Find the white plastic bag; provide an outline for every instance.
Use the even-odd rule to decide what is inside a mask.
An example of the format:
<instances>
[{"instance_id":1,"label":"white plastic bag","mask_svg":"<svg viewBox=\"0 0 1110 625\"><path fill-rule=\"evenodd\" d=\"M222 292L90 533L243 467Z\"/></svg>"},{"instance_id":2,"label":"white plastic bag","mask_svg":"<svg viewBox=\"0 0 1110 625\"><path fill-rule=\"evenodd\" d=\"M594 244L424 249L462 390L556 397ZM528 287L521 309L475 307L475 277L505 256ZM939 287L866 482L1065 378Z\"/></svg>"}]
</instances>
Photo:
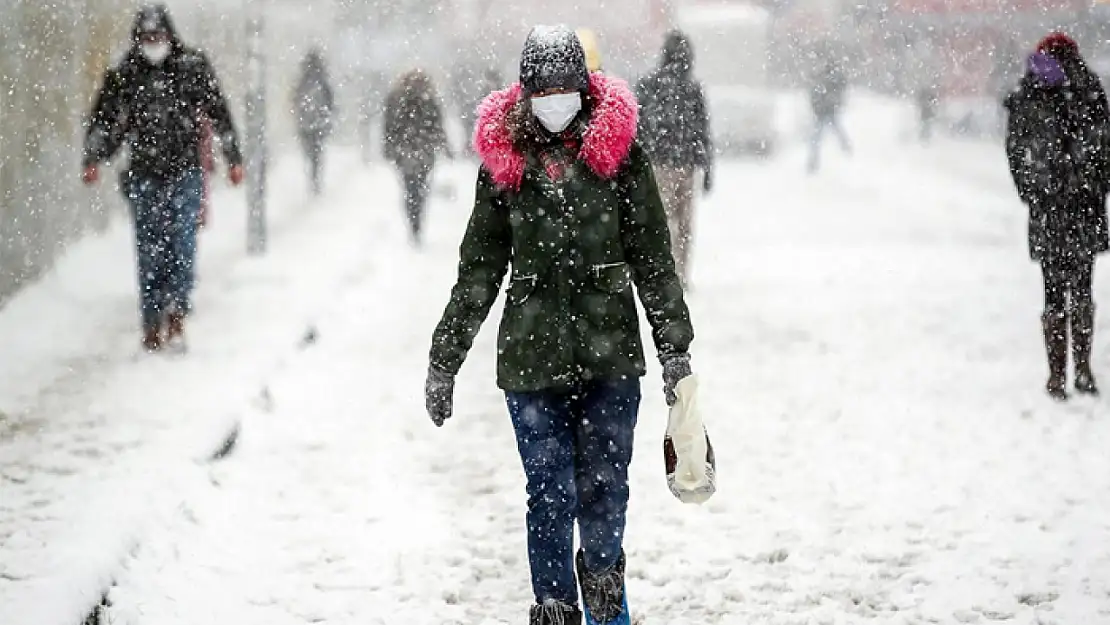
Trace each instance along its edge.
<instances>
[{"instance_id":1,"label":"white plastic bag","mask_svg":"<svg viewBox=\"0 0 1110 625\"><path fill-rule=\"evenodd\" d=\"M675 389L677 401L670 409L664 444L664 457L668 486L674 496L684 503L703 504L714 494L716 489L716 470L714 452L698 408L697 399L698 380L692 375L678 382Z\"/></svg>"}]
</instances>

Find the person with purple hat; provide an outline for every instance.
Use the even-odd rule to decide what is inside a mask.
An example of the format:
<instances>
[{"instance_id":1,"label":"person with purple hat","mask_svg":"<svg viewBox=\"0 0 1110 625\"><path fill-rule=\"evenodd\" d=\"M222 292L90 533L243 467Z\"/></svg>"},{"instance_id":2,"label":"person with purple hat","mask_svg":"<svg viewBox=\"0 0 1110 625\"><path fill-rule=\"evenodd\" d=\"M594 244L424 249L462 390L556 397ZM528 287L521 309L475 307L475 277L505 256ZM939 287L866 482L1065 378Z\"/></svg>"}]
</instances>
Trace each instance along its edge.
<instances>
[{"instance_id":1,"label":"person with purple hat","mask_svg":"<svg viewBox=\"0 0 1110 625\"><path fill-rule=\"evenodd\" d=\"M1044 283L1044 305L1042 327L1050 372L1045 391L1055 400L1067 400L1069 330L1075 370L1074 388L1081 394L1094 395L1099 392L1090 365L1096 311L1091 290L1095 256L1110 249L1106 198L1110 188L1110 110L1101 82L1081 58L1076 42L1063 33L1053 33L1043 39L1027 60L1027 70L1017 89L1004 100L1008 115L1006 147L1011 173L1020 197L1029 209L1028 241L1031 258L1041 265Z\"/></svg>"}]
</instances>

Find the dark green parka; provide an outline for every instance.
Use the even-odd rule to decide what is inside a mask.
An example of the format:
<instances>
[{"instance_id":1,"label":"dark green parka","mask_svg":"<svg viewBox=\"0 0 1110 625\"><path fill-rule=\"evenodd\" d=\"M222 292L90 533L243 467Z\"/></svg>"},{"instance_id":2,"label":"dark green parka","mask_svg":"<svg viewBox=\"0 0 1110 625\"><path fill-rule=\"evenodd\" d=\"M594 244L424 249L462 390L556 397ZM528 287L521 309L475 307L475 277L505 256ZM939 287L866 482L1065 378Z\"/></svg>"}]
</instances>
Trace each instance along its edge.
<instances>
[{"instance_id":1,"label":"dark green parka","mask_svg":"<svg viewBox=\"0 0 1110 625\"><path fill-rule=\"evenodd\" d=\"M567 171L553 180L538 157L515 150L510 119L522 95L519 84L490 95L480 107L474 147L483 160L478 179L474 209L461 247L458 279L432 341L431 365L456 375L511 266L506 305L498 337L498 384L504 390L520 392L565 388L596 379L614 380L646 373L633 287L639 292L660 357L686 352L694 334L675 268L665 214L648 159L635 141L638 106L626 83L596 73L591 76L589 114L577 153Z\"/></svg>"}]
</instances>

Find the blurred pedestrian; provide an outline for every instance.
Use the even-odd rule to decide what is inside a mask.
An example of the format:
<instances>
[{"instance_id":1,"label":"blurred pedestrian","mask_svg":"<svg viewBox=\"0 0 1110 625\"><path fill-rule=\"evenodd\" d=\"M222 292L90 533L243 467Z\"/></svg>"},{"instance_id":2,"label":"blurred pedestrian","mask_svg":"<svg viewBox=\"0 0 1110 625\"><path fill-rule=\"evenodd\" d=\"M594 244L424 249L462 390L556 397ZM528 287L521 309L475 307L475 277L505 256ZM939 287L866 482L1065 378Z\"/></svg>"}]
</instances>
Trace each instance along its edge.
<instances>
[{"instance_id":1,"label":"blurred pedestrian","mask_svg":"<svg viewBox=\"0 0 1110 625\"><path fill-rule=\"evenodd\" d=\"M99 179L99 164L113 157L125 143L129 149L129 165L121 180L124 194L128 198L135 227L142 320L142 345L151 352L168 344L184 347L184 322L191 310L198 222L204 183L202 160L204 118L210 122L230 166L229 177L236 186L243 180L242 158L228 106L210 62L202 52L187 47L180 41L165 5L153 4L139 9L132 28L130 49L121 64L107 71L92 110L85 141L83 181L91 185Z\"/></svg>"},{"instance_id":2,"label":"blurred pedestrian","mask_svg":"<svg viewBox=\"0 0 1110 625\"><path fill-rule=\"evenodd\" d=\"M469 135L473 130L476 117L476 104L485 94L481 92L478 77L477 63L469 57L474 55L460 55L448 75L448 84L447 93L451 100L451 105L447 108L456 112L464 137ZM460 152L465 156L469 156L469 148L464 145Z\"/></svg>"},{"instance_id":3,"label":"blurred pedestrian","mask_svg":"<svg viewBox=\"0 0 1110 625\"><path fill-rule=\"evenodd\" d=\"M843 151L850 154L852 150L851 143L841 123L841 114L848 85L847 74L840 55L833 45L825 41L816 48L817 65L810 82L810 102L814 117L814 125L811 136L808 169L812 174L819 169L821 149L825 132L831 130L838 140Z\"/></svg>"},{"instance_id":4,"label":"blurred pedestrian","mask_svg":"<svg viewBox=\"0 0 1110 625\"><path fill-rule=\"evenodd\" d=\"M695 176L698 169L703 171L702 189L707 193L712 189L713 149L707 105L702 87L693 76L694 53L688 38L678 30L667 33L663 47L659 67L639 81L636 91L641 107L639 138L653 165L668 219L677 270L684 286L689 288L691 250L693 237Z\"/></svg>"},{"instance_id":5,"label":"blurred pedestrian","mask_svg":"<svg viewBox=\"0 0 1110 625\"><path fill-rule=\"evenodd\" d=\"M313 195L320 195L323 184L323 164L325 143L332 132L335 112L335 99L322 52L318 49L311 49L302 62L300 77L294 91L294 109L300 142L309 166L311 188Z\"/></svg>"},{"instance_id":6,"label":"blurred pedestrian","mask_svg":"<svg viewBox=\"0 0 1110 625\"><path fill-rule=\"evenodd\" d=\"M467 156L473 156L473 150L470 140L474 134L477 115L477 107L488 94L504 86L504 81L500 73L495 67L490 66L474 74L467 80L457 80L455 89L461 123L466 140L461 152Z\"/></svg>"},{"instance_id":7,"label":"blurred pedestrian","mask_svg":"<svg viewBox=\"0 0 1110 625\"><path fill-rule=\"evenodd\" d=\"M587 624L631 625L625 589L624 533L629 493L628 475L645 365L633 284L646 311L661 362L667 401L673 403L676 383L692 373L688 348L694 335L670 248L665 213L646 154L635 142L638 105L625 82L587 70L583 49L573 31L566 27L536 27L527 38L520 61L520 82L490 95L480 107L474 146L481 159L474 208L461 247L458 279L432 341L426 391L426 410L438 426L452 415L455 378L512 265L498 347L498 384L504 391L527 481L528 550L535 604L530 611L530 625L581 624L580 589ZM581 548L574 554L574 531L577 522Z\"/></svg>"},{"instance_id":8,"label":"blurred pedestrian","mask_svg":"<svg viewBox=\"0 0 1110 625\"><path fill-rule=\"evenodd\" d=\"M928 143L932 139L935 122L939 112L942 76L941 65L942 60L935 44L926 37L915 46L911 61L914 65L911 69L915 76L914 95L918 111L919 133L919 138L922 143Z\"/></svg>"},{"instance_id":9,"label":"blurred pedestrian","mask_svg":"<svg viewBox=\"0 0 1110 625\"><path fill-rule=\"evenodd\" d=\"M424 70L416 69L403 74L387 97L384 115L383 155L395 165L403 182L405 211L413 243L420 246L422 238L423 217L430 188L431 177L438 152L443 152L452 157L445 130L442 106L431 78Z\"/></svg>"},{"instance_id":10,"label":"blurred pedestrian","mask_svg":"<svg viewBox=\"0 0 1110 625\"><path fill-rule=\"evenodd\" d=\"M1101 83L1082 58L1075 40L1061 33L1053 33L1040 42L1035 53L1028 58L1027 71L1018 88L1004 102L1009 112L1006 145L1011 172L1019 195L1029 210L1029 249L1032 259L1041 265L1044 284L1044 306L1042 324L1049 369L1046 389L1051 398L1066 400L1069 325L1075 372L1075 389L1085 395L1099 392L1090 364L1095 318L1092 284L1095 256L1110 249L1106 200L1110 185L1110 109Z\"/></svg>"}]
</instances>

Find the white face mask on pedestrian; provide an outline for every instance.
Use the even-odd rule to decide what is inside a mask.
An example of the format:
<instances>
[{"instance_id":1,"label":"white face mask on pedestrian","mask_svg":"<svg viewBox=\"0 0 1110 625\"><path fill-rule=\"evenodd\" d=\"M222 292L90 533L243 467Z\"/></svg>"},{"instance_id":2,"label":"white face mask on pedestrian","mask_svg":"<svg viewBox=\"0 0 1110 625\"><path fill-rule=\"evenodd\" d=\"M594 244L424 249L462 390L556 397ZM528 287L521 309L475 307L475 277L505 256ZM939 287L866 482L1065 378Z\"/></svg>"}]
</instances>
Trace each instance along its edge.
<instances>
[{"instance_id":1,"label":"white face mask on pedestrian","mask_svg":"<svg viewBox=\"0 0 1110 625\"><path fill-rule=\"evenodd\" d=\"M160 41L156 42L144 43L141 46L141 51L144 57L150 62L155 65L160 65L168 56L171 50L171 44L167 41Z\"/></svg>"},{"instance_id":2,"label":"white face mask on pedestrian","mask_svg":"<svg viewBox=\"0 0 1110 625\"><path fill-rule=\"evenodd\" d=\"M563 132L581 111L582 107L582 95L577 92L540 96L531 97L531 106L534 115L549 132L556 134Z\"/></svg>"}]
</instances>

